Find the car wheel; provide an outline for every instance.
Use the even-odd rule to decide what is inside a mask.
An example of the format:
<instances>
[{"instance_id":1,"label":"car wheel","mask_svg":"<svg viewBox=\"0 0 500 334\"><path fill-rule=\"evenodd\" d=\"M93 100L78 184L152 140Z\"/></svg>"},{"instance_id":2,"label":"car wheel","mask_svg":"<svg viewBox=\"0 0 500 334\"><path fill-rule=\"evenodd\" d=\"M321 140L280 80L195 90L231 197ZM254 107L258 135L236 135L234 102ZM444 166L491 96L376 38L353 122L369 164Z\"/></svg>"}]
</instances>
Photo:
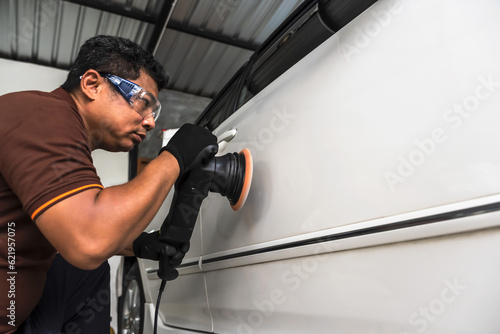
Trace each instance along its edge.
<instances>
[{"instance_id":1,"label":"car wheel","mask_svg":"<svg viewBox=\"0 0 500 334\"><path fill-rule=\"evenodd\" d=\"M123 292L118 302L118 325L120 334L143 334L144 308L144 294L138 263L134 263L126 275L123 281Z\"/></svg>"}]
</instances>

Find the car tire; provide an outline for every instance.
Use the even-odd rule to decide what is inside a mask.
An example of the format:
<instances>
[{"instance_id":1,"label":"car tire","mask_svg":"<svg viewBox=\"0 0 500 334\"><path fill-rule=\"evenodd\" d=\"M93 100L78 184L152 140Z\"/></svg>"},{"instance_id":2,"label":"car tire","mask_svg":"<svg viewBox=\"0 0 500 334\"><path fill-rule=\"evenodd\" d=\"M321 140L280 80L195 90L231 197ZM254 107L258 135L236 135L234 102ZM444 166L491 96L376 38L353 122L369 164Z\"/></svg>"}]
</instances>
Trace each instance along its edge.
<instances>
[{"instance_id":1,"label":"car tire","mask_svg":"<svg viewBox=\"0 0 500 334\"><path fill-rule=\"evenodd\" d=\"M118 301L118 333L123 334L142 334L144 325L144 303L145 301L143 287L138 264L136 261L131 267L125 276L122 287L123 287L122 294Z\"/></svg>"}]
</instances>

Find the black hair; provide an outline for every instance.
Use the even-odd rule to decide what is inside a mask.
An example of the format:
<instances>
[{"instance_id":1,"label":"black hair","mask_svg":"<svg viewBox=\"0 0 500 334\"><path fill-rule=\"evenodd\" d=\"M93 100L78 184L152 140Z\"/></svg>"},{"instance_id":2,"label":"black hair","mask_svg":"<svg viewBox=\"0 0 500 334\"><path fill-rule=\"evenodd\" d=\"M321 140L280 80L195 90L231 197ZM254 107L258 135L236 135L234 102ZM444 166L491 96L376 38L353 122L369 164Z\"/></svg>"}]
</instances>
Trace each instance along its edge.
<instances>
[{"instance_id":1,"label":"black hair","mask_svg":"<svg viewBox=\"0 0 500 334\"><path fill-rule=\"evenodd\" d=\"M82 45L76 58L70 69L66 81L60 86L69 93L80 86L80 78L88 69L93 69L101 73L113 74L126 79L132 80L137 79L140 75L140 71L143 70L156 82L159 90L166 88L168 81L168 77L162 65L155 59L151 53L132 41L120 37L99 35L89 39Z\"/></svg>"}]
</instances>

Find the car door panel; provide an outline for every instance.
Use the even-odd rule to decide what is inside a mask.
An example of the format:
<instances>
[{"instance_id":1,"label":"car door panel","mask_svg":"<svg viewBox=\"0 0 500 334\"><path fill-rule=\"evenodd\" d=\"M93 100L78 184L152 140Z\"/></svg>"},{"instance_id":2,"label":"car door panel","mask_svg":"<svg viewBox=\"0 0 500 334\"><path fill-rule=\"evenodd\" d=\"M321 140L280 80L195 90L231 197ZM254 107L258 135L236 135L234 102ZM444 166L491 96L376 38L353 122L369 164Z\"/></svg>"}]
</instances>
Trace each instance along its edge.
<instances>
[{"instance_id":1,"label":"car door panel","mask_svg":"<svg viewBox=\"0 0 500 334\"><path fill-rule=\"evenodd\" d=\"M219 154L250 148L254 162L254 176L247 202L239 212L233 212L224 198L212 193L202 207L203 269L206 273L207 292L216 333L319 333L336 331L344 333L409 333L426 330L430 333L457 332L473 333L476 327L493 334L500 326L495 320L481 326L486 318L479 314L470 315L467 306L480 307L479 301L492 287L481 286L482 276L500 278L496 267L482 266L483 273L469 271L475 264L463 247L483 258L481 243L497 254L498 223L491 217L452 219L446 223L401 231L392 229L397 221L408 227L446 212L468 207L476 199L494 203L500 184L500 156L489 149L498 139L500 92L500 46L491 42L500 30L500 5L492 1L455 3L430 1L379 1L257 94L215 129L215 134L220 135L234 129L237 133ZM470 282L476 290L467 298L459 292L454 297L464 296L455 309L443 315L431 321L419 312L419 307L442 304L434 300L451 285L463 287ZM332 246L328 251L295 254L290 248L302 249L310 244ZM499 306L496 298L485 297L486 308ZM492 228L491 233L469 232L486 226ZM467 259L463 262L454 260L455 250ZM478 26L478 30L465 28L464 22ZM437 273L430 278L421 273ZM426 29L419 28L423 19ZM353 243L344 249L344 242Z\"/></svg>"},{"instance_id":2,"label":"car door panel","mask_svg":"<svg viewBox=\"0 0 500 334\"><path fill-rule=\"evenodd\" d=\"M420 37L403 29L412 17L427 14L425 6L405 2L409 10L401 12L355 61L343 56L340 43L361 26L370 23L371 13L364 13L272 83L230 117L216 131L216 135L235 128L239 132L226 147L225 152L236 151L248 146L254 158L254 178L247 203L241 211L231 215L224 200L203 208L204 222L214 227L204 229L204 250L206 254L369 220L489 195L496 192L482 176L489 175L496 183L500 158L476 147L487 147L489 142L495 141L494 124L499 124L500 116L494 107L500 103L500 94L490 94L481 113L476 113L474 122L481 122L481 127L468 128L470 135L450 141L455 123L447 121L448 110L457 101L464 101L469 94L462 92L466 86L472 93L486 81L500 75L489 75L495 68L484 68L483 64L462 53L496 54L500 60L500 47L490 45L485 39L478 43L474 34L466 31L453 32L446 22L434 20L425 37ZM435 45L435 33L453 34L445 44ZM453 62L446 62L441 58L451 53L460 55L460 68ZM489 24L500 28L500 23L484 9L484 17L490 19ZM388 6L386 1L379 1L372 10L381 10ZM449 73L458 72L462 75L449 83ZM470 50L463 39L475 44L477 50ZM396 58L387 57L388 50L397 53ZM455 145L460 146L464 154L456 154ZM419 48L414 47L414 38L419 38ZM471 165L470 156L481 163ZM468 138L478 138L474 145ZM490 64L499 65L490 57ZM427 57L431 49L435 56ZM426 156L424 145L429 145Z\"/></svg>"}]
</instances>

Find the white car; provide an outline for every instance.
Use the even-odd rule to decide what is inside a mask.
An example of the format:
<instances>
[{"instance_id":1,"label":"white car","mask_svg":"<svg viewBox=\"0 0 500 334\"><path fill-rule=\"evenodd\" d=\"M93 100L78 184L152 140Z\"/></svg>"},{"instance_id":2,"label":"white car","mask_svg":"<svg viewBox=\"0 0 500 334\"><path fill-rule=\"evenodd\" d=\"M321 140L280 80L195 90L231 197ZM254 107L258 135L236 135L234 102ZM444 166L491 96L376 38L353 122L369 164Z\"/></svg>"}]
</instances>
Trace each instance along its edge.
<instances>
[{"instance_id":1,"label":"white car","mask_svg":"<svg viewBox=\"0 0 500 334\"><path fill-rule=\"evenodd\" d=\"M196 122L210 129L220 140L219 155L248 148L254 160L253 180L247 202L241 210L234 212L224 197L211 193L203 202L188 253L179 269L180 277L166 284L159 311L158 333L268 334L273 333L412 334L416 333L499 334L500 326L500 147L500 1L491 0L383 0L377 1L335 0L304 3L242 68ZM122 333L151 333L159 284L156 262L126 258L120 270L118 288ZM159 229L169 209L168 199L148 229Z\"/></svg>"}]
</instances>

